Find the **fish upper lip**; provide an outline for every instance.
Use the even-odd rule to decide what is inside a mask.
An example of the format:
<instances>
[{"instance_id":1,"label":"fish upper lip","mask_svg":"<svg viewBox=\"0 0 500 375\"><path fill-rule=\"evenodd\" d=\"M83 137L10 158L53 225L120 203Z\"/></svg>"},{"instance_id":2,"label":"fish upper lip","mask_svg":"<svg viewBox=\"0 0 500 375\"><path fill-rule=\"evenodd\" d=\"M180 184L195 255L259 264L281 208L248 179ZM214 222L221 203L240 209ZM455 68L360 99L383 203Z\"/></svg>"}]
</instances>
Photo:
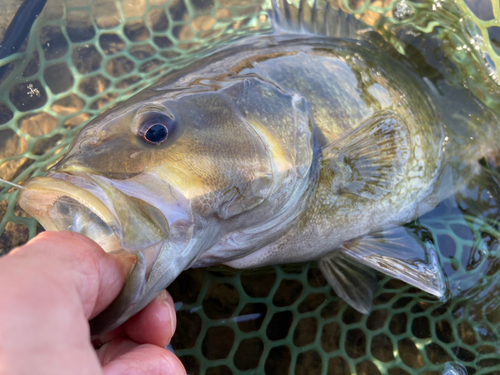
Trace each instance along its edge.
<instances>
[{"instance_id":1,"label":"fish upper lip","mask_svg":"<svg viewBox=\"0 0 500 375\"><path fill-rule=\"evenodd\" d=\"M108 226L113 227L115 224L114 216L110 209L96 196L84 188L60 178L54 177L33 177L24 184L25 189L20 192L18 199L20 206L37 219L43 225L46 230L65 230L58 227L46 212L59 198L65 196L70 197L89 209L102 219Z\"/></svg>"},{"instance_id":2,"label":"fish upper lip","mask_svg":"<svg viewBox=\"0 0 500 375\"><path fill-rule=\"evenodd\" d=\"M168 237L168 219L160 212L154 213L155 207L145 201L138 203L141 199L132 196L115 188L110 181L102 180L99 175L83 170L76 169L69 173L57 170L49 172L48 177L35 177L27 181L18 198L19 205L39 221L46 230L59 231L70 230L86 235L96 242L108 252L120 249L124 249L130 252L145 251L148 263L153 263L156 252L152 249Z\"/></svg>"},{"instance_id":3,"label":"fish upper lip","mask_svg":"<svg viewBox=\"0 0 500 375\"><path fill-rule=\"evenodd\" d=\"M95 241L107 252L118 250L122 248L116 234L117 222L114 214L110 208L97 196L84 187L55 176L35 177L30 179L24 184L25 188L19 193L18 202L21 207L41 223L46 230L53 231L59 231L72 230L86 235ZM54 206L58 203L62 203L64 207L76 207L76 211L65 214L58 208ZM88 220L80 221L76 231L71 228L81 214ZM70 198L69 202L64 202L65 198ZM75 201L76 206L70 202ZM99 191L97 186L95 191Z\"/></svg>"}]
</instances>

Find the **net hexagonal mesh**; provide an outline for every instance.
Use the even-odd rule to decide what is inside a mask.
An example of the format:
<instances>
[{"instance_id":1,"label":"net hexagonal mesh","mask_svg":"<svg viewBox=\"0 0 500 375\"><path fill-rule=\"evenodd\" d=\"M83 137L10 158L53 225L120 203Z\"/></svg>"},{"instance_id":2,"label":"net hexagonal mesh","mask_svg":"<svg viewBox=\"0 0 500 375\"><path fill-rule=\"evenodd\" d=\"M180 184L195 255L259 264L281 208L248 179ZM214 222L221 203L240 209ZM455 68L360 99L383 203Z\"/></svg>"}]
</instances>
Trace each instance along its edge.
<instances>
[{"instance_id":1,"label":"net hexagonal mesh","mask_svg":"<svg viewBox=\"0 0 500 375\"><path fill-rule=\"evenodd\" d=\"M460 0L455 2L438 0L407 1L369 0L306 1L170 0L49 0L21 51L0 61L0 65L7 65L0 85L0 178L21 184L29 176L42 174L64 154L77 131L91 118L176 69L242 37L274 31L269 15L281 20L281 26L339 36L352 36L363 27L350 28L354 22L371 27L403 54L408 52L398 36L399 30L411 28L416 36L427 36L437 41L439 55L445 63L442 72L450 83L466 85L477 97L498 112L499 97L496 68L500 62L497 44L500 16L499 1ZM406 284L382 275L371 315L360 315L336 296L313 263L241 272L223 268L185 271L169 288L178 305L178 329L171 344L191 374L352 374L498 374L500 322L499 295L500 262L498 244L498 204L491 193L496 187L477 183L469 188L477 197L482 214L445 202L432 213L411 224L415 231L424 232L435 241L454 298L444 304ZM6 252L34 235L41 228L16 206L16 189L7 187L0 191L0 252ZM490 160L490 168L496 168L496 161Z\"/></svg>"},{"instance_id":2,"label":"net hexagonal mesh","mask_svg":"<svg viewBox=\"0 0 500 375\"><path fill-rule=\"evenodd\" d=\"M457 296L445 305L417 289L397 280L386 277L382 278L374 301L375 307L371 315L361 315L336 296L314 264L270 268L265 270L238 272L227 269L188 270L172 284L169 290L176 301L182 302L178 316L178 330L171 343L188 369L188 373L227 374L236 373L299 374L441 374L450 369L449 374L497 374L499 361L497 348L500 318L498 307L498 261L497 230L487 224L478 225L463 219L451 219L448 223L432 233L447 260L443 263L451 286L458 290Z\"/></svg>"}]
</instances>

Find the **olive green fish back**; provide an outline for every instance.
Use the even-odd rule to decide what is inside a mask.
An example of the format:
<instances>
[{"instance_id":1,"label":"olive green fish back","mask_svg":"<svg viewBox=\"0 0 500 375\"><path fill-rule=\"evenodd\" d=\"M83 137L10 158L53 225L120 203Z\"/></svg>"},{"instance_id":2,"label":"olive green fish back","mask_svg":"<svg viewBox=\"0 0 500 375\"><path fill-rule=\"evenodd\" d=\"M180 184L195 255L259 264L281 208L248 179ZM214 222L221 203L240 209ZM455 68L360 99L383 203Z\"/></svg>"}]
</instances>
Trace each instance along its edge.
<instances>
[{"instance_id":1,"label":"olive green fish back","mask_svg":"<svg viewBox=\"0 0 500 375\"><path fill-rule=\"evenodd\" d=\"M20 52L0 61L2 65L9 63L8 72L0 83L0 178L18 183L33 175L41 175L63 155L75 134L92 117L154 82L170 71L244 36L272 32L274 26L284 29L311 31L336 36L362 37L358 32L370 26L401 52L411 56L412 47L397 37L404 30L412 30L417 38L430 38L438 45L437 53L446 63L442 72L449 82L466 85L481 101L498 111L499 95L497 69L500 63L499 40L500 9L498 0L436 0L408 1L335 0L330 2L307 0L148 0L49 0L44 11L34 25L27 43ZM429 216L414 225L415 230L433 238L441 252L441 260L455 298L444 305L412 287L385 276L377 293L374 312L367 316L359 315L332 293L314 264L270 268L266 270L238 272L223 268L186 271L169 289L179 303L178 330L172 343L190 374L321 374L423 374L460 373L494 374L500 364L498 349L500 318L498 282L500 275L496 205L484 206L482 215L441 208L443 216ZM0 191L0 253L25 242L41 228L16 206L16 189L8 187ZM11 18L19 3L11 0L5 2ZM471 189L481 203L482 190ZM0 27L6 28L8 17L1 20Z\"/></svg>"}]
</instances>

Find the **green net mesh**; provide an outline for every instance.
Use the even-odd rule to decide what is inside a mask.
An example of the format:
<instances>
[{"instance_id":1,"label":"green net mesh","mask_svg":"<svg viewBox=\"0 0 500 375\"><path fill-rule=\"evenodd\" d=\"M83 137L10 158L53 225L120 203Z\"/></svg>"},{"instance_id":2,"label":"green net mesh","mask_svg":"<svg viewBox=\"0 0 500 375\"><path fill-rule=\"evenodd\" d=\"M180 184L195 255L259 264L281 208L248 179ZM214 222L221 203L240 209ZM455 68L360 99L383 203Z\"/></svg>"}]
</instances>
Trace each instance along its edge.
<instances>
[{"instance_id":1,"label":"green net mesh","mask_svg":"<svg viewBox=\"0 0 500 375\"><path fill-rule=\"evenodd\" d=\"M442 73L450 83L464 85L492 109L500 110L497 68L500 62L500 9L498 0L417 1L401 0L272 1L242 0L49 0L21 51L0 61L0 65L9 65L0 85L0 178L22 184L27 177L42 174L64 154L76 132L92 117L154 82L172 69L181 67L239 38L273 31L269 13L282 20L282 26L344 36L371 27L403 54L409 52L398 36L401 30L411 30L417 38L426 36L437 42L436 56L445 62ZM428 227L440 251L442 264L455 298L444 304L408 285L387 277L381 278L381 287L376 295L374 312L365 316L357 313L334 294L314 264L267 268L263 270L239 272L225 268L190 270L182 274L168 289L178 303L178 329L171 344L191 374L432 374L500 374L499 338L500 332L500 263L497 201L493 201L481 215L441 207L441 215L422 217L416 226ZM42 228L16 205L16 188L5 187L0 192L0 254L24 242ZM0 16L0 28L5 27L17 8L15 1L9 2L6 17ZM354 19L359 23L354 30L348 30Z\"/></svg>"}]
</instances>

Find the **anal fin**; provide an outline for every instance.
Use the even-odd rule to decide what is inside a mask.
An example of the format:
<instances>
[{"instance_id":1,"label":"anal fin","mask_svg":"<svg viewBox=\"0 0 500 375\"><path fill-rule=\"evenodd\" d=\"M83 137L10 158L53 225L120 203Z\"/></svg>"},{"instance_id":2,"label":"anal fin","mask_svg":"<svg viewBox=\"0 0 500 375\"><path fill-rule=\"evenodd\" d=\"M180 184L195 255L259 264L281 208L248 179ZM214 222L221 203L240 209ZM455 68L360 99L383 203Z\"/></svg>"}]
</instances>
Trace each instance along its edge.
<instances>
[{"instance_id":1,"label":"anal fin","mask_svg":"<svg viewBox=\"0 0 500 375\"><path fill-rule=\"evenodd\" d=\"M368 314L371 310L373 306L373 295L378 286L378 280L376 276L376 272L372 269L354 260L350 257L345 255L338 249L318 262L319 267L325 277L340 298L341 298L358 311L364 314Z\"/></svg>"}]
</instances>

